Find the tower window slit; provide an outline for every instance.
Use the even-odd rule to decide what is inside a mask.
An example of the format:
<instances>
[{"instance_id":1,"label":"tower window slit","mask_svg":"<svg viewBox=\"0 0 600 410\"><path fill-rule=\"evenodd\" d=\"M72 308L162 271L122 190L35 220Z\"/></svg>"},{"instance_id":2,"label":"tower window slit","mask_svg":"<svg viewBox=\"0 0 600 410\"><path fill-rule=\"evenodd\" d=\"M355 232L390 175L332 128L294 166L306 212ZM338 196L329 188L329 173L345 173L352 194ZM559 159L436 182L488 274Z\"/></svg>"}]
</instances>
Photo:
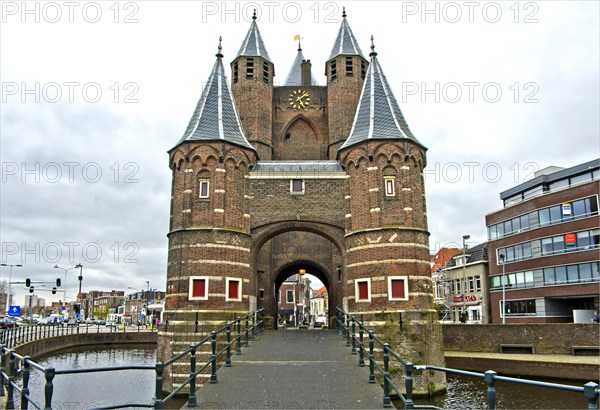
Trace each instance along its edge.
<instances>
[{"instance_id":1,"label":"tower window slit","mask_svg":"<svg viewBox=\"0 0 600 410\"><path fill-rule=\"evenodd\" d=\"M254 74L254 59L252 58L247 58L246 63L246 78L253 78Z\"/></svg>"},{"instance_id":2,"label":"tower window slit","mask_svg":"<svg viewBox=\"0 0 600 410\"><path fill-rule=\"evenodd\" d=\"M263 81L268 84L269 82L269 64L266 62L264 62L263 65Z\"/></svg>"},{"instance_id":3,"label":"tower window slit","mask_svg":"<svg viewBox=\"0 0 600 410\"><path fill-rule=\"evenodd\" d=\"M346 75L348 76L352 76L353 74L353 64L352 57L346 57Z\"/></svg>"},{"instance_id":4,"label":"tower window slit","mask_svg":"<svg viewBox=\"0 0 600 410\"><path fill-rule=\"evenodd\" d=\"M331 62L331 80L333 80L337 79L337 71L336 66L336 62L335 60Z\"/></svg>"}]
</instances>

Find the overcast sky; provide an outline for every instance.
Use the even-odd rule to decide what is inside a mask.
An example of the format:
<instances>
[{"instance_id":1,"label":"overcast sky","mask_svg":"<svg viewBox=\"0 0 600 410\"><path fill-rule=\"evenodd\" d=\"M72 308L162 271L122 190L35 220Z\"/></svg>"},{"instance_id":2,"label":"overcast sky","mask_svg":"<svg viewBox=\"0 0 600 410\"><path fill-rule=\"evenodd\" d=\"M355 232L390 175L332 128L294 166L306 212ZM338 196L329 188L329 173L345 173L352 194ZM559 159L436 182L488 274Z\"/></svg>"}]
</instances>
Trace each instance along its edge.
<instances>
[{"instance_id":1,"label":"overcast sky","mask_svg":"<svg viewBox=\"0 0 600 410\"><path fill-rule=\"evenodd\" d=\"M219 35L223 35L223 58L228 64L236 55L250 25L253 8L257 7L259 28L276 70L276 82L284 82L296 54L295 34L301 34L304 56L312 60L314 77L324 85L324 62L329 56L341 22L342 5L346 6L348 21L366 57L373 34L380 63L414 135L429 149L426 185L431 251L460 242L463 234L470 234L472 245L486 240L485 214L502 207L498 193L528 179L536 169L554 165L570 167L599 157L599 1L477 2L383 2L365 1L331 2L243 2L159 1L37 2L3 1L0 31L1 127L1 221L2 263L24 265L12 271L12 281L64 279L64 271L52 267L83 264L84 289L165 288L170 185L167 150L173 147L183 134L215 59ZM67 299L76 297L76 269L68 271ZM23 304L23 285L13 285L17 294L14 304ZM9 267L1 267L2 279L9 275ZM50 293L38 294L50 300Z\"/></svg>"}]
</instances>

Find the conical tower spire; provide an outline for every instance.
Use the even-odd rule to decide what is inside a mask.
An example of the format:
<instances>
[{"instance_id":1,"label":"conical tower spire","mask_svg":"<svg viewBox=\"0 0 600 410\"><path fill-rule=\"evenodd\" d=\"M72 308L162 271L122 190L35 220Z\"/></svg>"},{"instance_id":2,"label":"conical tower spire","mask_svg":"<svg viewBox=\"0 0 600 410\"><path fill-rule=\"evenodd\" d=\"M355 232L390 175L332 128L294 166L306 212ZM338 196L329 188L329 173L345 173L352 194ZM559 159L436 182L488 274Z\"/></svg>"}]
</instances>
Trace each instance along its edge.
<instances>
[{"instance_id":1,"label":"conical tower spire","mask_svg":"<svg viewBox=\"0 0 600 410\"><path fill-rule=\"evenodd\" d=\"M302 62L306 59L303 55L301 47L299 41L298 48L298 52L287 77L285 81L284 86L298 86L302 85ZM316 78L311 74L311 85L318 85Z\"/></svg>"},{"instance_id":2,"label":"conical tower spire","mask_svg":"<svg viewBox=\"0 0 600 410\"><path fill-rule=\"evenodd\" d=\"M235 59L242 56L256 56L261 57L266 60L272 63L267 51L256 22L257 19L256 10L255 8L254 12L251 25L249 30Z\"/></svg>"},{"instance_id":3,"label":"conical tower spire","mask_svg":"<svg viewBox=\"0 0 600 410\"><path fill-rule=\"evenodd\" d=\"M222 61L222 49L220 36L218 49L217 58L189 124L183 136L177 145L187 141L224 141L255 150L245 137L228 83Z\"/></svg>"},{"instance_id":4,"label":"conical tower spire","mask_svg":"<svg viewBox=\"0 0 600 410\"><path fill-rule=\"evenodd\" d=\"M350 134L340 150L356 144L370 140L410 140L423 147L411 132L405 120L378 61L372 36L371 38L371 58Z\"/></svg>"},{"instance_id":5,"label":"conical tower spire","mask_svg":"<svg viewBox=\"0 0 600 410\"><path fill-rule=\"evenodd\" d=\"M346 19L346 12L344 6L342 16L343 20L330 55L327 61L332 59L339 55L357 55L364 58L359 46Z\"/></svg>"}]
</instances>

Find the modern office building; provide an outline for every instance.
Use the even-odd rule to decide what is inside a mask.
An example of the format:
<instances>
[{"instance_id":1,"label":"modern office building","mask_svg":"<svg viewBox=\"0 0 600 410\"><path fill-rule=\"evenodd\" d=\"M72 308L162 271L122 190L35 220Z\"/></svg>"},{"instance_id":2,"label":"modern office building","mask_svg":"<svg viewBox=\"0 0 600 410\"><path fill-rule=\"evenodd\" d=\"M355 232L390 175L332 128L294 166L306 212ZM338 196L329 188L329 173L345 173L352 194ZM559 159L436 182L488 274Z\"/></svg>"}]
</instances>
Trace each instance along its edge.
<instances>
[{"instance_id":1,"label":"modern office building","mask_svg":"<svg viewBox=\"0 0 600 410\"><path fill-rule=\"evenodd\" d=\"M598 204L600 169L600 160L596 159L567 169L551 167L538 171L532 179L499 194L505 207L486 216L489 244L489 265L491 284L492 323L544 323L588 321L594 311L599 309L600 280L599 265L599 231ZM504 299L504 315L501 308Z\"/></svg>"}]
</instances>

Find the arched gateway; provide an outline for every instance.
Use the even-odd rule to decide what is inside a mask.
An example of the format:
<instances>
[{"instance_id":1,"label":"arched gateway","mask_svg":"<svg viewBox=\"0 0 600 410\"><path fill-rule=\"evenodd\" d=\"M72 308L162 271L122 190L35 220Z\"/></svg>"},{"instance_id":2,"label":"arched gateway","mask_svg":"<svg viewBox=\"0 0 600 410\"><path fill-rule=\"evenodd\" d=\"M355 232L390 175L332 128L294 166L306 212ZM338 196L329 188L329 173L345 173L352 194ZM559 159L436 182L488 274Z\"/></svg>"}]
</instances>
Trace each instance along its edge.
<instances>
[{"instance_id":1,"label":"arched gateway","mask_svg":"<svg viewBox=\"0 0 600 410\"><path fill-rule=\"evenodd\" d=\"M340 30L326 65L326 86L317 86L312 76L310 60L304 60L301 48L284 86L273 85L274 68L257 27L256 15L241 48L231 64L231 88L226 77L220 46L216 62L184 135L169 152L172 175L172 193L165 316L166 328L159 333L159 356L162 361L183 350L198 338L198 327L212 329L263 306L269 316L275 316L275 294L283 279L302 268L320 278L328 286L331 307L340 306L372 327L381 329L381 336L413 363L443 364L441 330L433 306L423 174L427 150L412 134L388 85L372 45L369 62L363 55L344 15ZM444 379L424 373L416 386L421 391L444 388ZM166 382L177 384L176 368Z\"/></svg>"}]
</instances>

